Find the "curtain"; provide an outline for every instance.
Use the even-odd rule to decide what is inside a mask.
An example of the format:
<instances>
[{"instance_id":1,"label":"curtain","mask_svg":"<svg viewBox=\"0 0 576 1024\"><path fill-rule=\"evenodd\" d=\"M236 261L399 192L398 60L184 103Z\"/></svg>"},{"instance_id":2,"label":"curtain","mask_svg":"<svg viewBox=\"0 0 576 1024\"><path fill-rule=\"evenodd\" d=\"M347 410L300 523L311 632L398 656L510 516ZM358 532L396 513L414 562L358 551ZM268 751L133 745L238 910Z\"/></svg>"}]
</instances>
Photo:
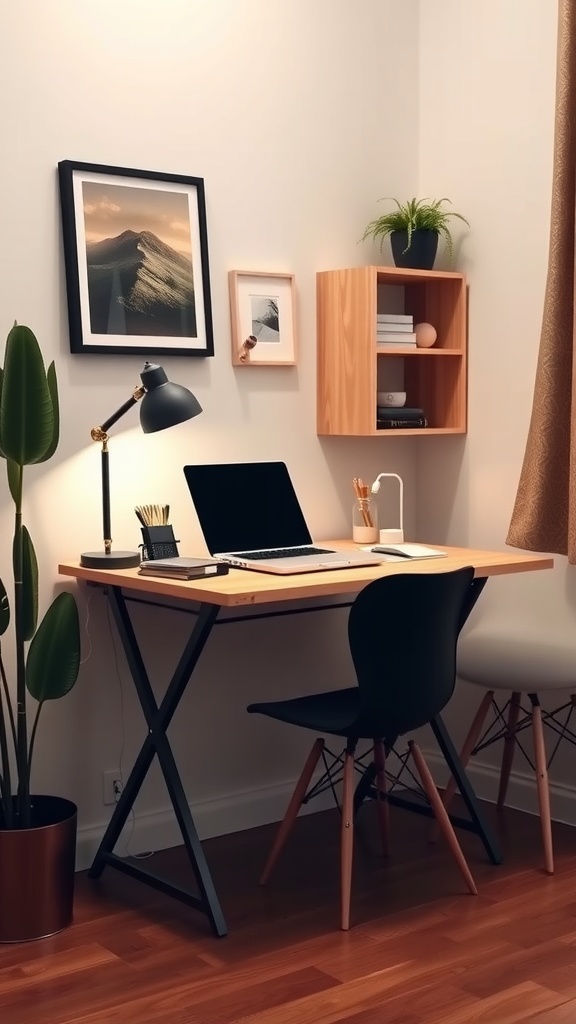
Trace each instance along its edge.
<instances>
[{"instance_id":1,"label":"curtain","mask_svg":"<svg viewBox=\"0 0 576 1024\"><path fill-rule=\"evenodd\" d=\"M521 548L567 555L570 563L576 564L576 323L574 306L575 286L576 146L576 0L560 0L552 202L548 268L543 317L532 410L526 447L515 503L506 543Z\"/></svg>"}]
</instances>

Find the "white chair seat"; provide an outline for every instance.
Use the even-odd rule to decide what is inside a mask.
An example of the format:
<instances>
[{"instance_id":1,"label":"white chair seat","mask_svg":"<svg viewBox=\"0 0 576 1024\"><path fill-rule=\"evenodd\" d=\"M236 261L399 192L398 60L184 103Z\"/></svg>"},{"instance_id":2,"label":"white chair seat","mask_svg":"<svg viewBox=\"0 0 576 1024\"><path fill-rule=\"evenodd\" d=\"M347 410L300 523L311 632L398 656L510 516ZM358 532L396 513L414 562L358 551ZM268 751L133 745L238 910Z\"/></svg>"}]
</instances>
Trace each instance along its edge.
<instances>
[{"instance_id":1,"label":"white chair seat","mask_svg":"<svg viewBox=\"0 0 576 1024\"><path fill-rule=\"evenodd\" d=\"M461 762L465 766L471 756L498 741L504 741L497 805L500 809L504 807L518 734L530 725L533 739L535 779L537 788L546 872L552 874L554 870L547 755L544 736L544 726L555 732L555 752L560 741L565 740L576 745L576 734L571 724L571 717L576 708L576 645L548 633L540 639L536 631L533 637L513 631L507 633L480 626L462 634L458 645L457 674L460 680L481 686L485 692L471 724L460 754ZM569 691L561 700L560 706L543 711L539 699L544 691ZM444 789L444 805L448 807L456 790L456 783L451 778ZM485 730L485 722L492 708L496 713L492 724ZM495 697L495 691L507 691L506 696ZM556 716L567 710L561 721Z\"/></svg>"},{"instance_id":2,"label":"white chair seat","mask_svg":"<svg viewBox=\"0 0 576 1024\"><path fill-rule=\"evenodd\" d=\"M461 638L458 649L458 676L461 680L478 685L490 690L506 690L521 693L541 693L546 690L576 690L576 643L572 648L565 641L553 642L548 638L541 641L515 635L502 635L477 628Z\"/></svg>"}]
</instances>

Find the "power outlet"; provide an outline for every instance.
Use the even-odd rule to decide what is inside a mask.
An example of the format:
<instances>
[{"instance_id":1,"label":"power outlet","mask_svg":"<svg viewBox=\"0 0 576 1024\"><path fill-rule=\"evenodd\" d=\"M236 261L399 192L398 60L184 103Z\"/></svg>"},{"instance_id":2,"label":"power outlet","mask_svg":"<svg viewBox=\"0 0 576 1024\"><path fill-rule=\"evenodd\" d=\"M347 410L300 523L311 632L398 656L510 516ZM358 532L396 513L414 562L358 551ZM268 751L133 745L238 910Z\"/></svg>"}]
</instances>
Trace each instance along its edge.
<instances>
[{"instance_id":1,"label":"power outlet","mask_svg":"<svg viewBox=\"0 0 576 1024\"><path fill-rule=\"evenodd\" d=\"M102 772L103 802L106 806L118 802L123 786L120 770L115 768L115 770Z\"/></svg>"}]
</instances>

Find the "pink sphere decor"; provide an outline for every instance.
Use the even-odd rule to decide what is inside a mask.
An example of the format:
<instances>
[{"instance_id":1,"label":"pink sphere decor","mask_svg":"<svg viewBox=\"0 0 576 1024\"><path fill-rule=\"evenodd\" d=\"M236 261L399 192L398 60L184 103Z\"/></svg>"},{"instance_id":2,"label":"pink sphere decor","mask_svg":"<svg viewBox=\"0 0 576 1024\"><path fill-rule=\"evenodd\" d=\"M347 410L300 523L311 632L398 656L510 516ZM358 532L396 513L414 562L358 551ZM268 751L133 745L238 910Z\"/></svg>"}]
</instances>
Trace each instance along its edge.
<instances>
[{"instance_id":1,"label":"pink sphere decor","mask_svg":"<svg viewBox=\"0 0 576 1024\"><path fill-rule=\"evenodd\" d=\"M437 330L429 323L424 322L416 325L414 329L416 336L416 343L417 347L426 348L433 346L437 338Z\"/></svg>"}]
</instances>

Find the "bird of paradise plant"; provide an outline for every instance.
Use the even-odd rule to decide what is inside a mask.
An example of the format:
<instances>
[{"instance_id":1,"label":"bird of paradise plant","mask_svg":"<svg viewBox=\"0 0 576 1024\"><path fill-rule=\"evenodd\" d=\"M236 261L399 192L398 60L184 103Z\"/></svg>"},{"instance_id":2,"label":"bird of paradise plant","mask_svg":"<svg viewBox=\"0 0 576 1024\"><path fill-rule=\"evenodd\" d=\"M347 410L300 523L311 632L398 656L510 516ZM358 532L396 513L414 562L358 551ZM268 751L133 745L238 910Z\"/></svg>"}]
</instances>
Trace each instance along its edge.
<instances>
[{"instance_id":1,"label":"bird of paradise plant","mask_svg":"<svg viewBox=\"0 0 576 1024\"><path fill-rule=\"evenodd\" d=\"M8 489L14 504L14 531L12 547L13 595L11 603L4 581L0 580L0 829L21 829L34 827L33 798L30 793L31 765L40 713L46 701L60 698L71 690L78 676L80 660L80 635L77 605L72 594L65 592L55 597L38 625L38 563L31 537L23 521L24 467L44 462L53 456L59 442L59 409L56 371L53 361L46 372L42 354L35 335L28 327L15 324L7 338L3 367L0 371L0 456L6 460ZM10 687L3 652L4 639L12 623L14 638L14 688ZM30 729L28 695L37 702Z\"/></svg>"}]
</instances>

